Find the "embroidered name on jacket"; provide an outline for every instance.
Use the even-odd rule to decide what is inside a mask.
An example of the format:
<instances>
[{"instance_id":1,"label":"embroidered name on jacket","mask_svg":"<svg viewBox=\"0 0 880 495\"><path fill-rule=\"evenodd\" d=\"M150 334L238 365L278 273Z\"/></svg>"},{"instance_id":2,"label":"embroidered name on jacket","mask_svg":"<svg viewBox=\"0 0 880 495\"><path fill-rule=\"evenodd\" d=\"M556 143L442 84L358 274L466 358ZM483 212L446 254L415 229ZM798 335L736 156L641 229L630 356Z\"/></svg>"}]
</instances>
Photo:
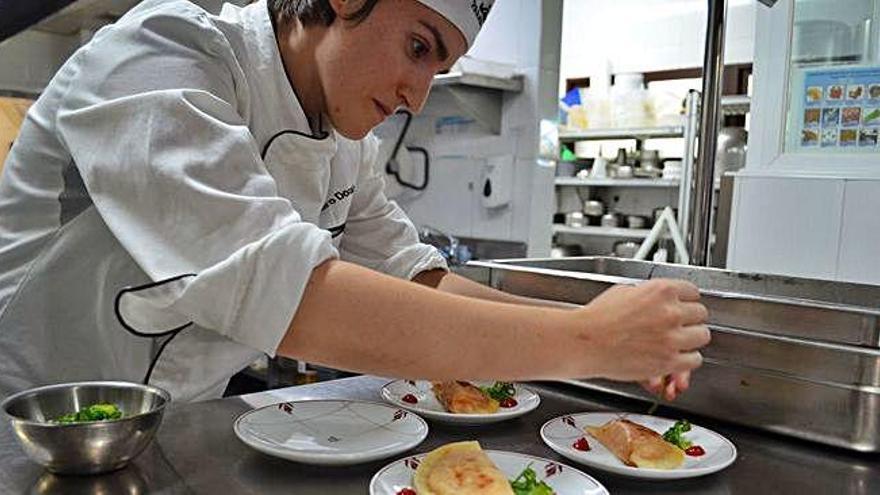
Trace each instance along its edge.
<instances>
[{"instance_id":1,"label":"embroidered name on jacket","mask_svg":"<svg viewBox=\"0 0 880 495\"><path fill-rule=\"evenodd\" d=\"M354 193L356 189L356 185L351 185L350 187L338 190L333 193L327 201L322 208L322 212L323 211L332 206L346 199L351 197Z\"/></svg>"}]
</instances>

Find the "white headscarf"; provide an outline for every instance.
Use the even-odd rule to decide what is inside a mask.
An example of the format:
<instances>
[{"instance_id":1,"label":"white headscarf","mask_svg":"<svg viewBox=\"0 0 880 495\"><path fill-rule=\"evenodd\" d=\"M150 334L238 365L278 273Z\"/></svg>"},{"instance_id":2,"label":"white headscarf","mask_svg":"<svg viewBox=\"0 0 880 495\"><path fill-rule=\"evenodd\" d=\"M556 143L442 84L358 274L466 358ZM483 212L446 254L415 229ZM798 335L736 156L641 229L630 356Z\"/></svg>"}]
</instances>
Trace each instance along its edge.
<instances>
[{"instance_id":1,"label":"white headscarf","mask_svg":"<svg viewBox=\"0 0 880 495\"><path fill-rule=\"evenodd\" d=\"M442 15L454 25L464 36L469 47L472 45L480 29L488 16L490 10L495 0L417 0L421 3Z\"/></svg>"}]
</instances>

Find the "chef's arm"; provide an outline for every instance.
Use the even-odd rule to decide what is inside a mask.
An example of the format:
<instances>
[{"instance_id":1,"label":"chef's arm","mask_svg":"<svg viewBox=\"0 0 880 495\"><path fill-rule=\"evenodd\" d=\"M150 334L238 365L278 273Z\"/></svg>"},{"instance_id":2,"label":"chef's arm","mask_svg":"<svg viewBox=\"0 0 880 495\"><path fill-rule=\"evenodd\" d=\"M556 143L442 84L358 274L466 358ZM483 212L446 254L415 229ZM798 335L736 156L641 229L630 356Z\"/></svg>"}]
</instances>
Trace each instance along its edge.
<instances>
[{"instance_id":1,"label":"chef's arm","mask_svg":"<svg viewBox=\"0 0 880 495\"><path fill-rule=\"evenodd\" d=\"M704 319L705 307L681 300L700 296L692 286L673 282L650 282L639 288L610 291L583 308L567 310L486 301L438 291L339 260L328 260L314 269L294 317L276 352L282 355L334 368L379 375L440 380L450 379L521 380L604 376L617 379L640 380L697 367L701 357L693 350L707 343L708 331L690 326Z\"/></svg>"},{"instance_id":2,"label":"chef's arm","mask_svg":"<svg viewBox=\"0 0 880 495\"><path fill-rule=\"evenodd\" d=\"M506 293L473 281L465 277L439 269L419 272L413 279L417 283L449 293L463 296L492 301L533 306L551 307L565 309L571 309L579 306L569 303L532 298Z\"/></svg>"}]
</instances>

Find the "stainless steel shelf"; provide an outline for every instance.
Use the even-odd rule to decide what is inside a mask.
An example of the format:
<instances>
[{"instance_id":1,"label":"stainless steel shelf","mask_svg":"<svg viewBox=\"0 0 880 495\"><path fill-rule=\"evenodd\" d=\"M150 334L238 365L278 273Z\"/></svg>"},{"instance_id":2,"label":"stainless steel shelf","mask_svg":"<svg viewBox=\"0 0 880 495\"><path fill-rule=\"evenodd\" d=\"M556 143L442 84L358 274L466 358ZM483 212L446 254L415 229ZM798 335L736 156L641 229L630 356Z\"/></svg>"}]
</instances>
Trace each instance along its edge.
<instances>
[{"instance_id":1,"label":"stainless steel shelf","mask_svg":"<svg viewBox=\"0 0 880 495\"><path fill-rule=\"evenodd\" d=\"M503 78L480 74L464 73L457 72L438 75L434 77L432 86L436 87L449 86L464 86L505 91L514 92L521 92L524 86L522 76L516 76L512 78Z\"/></svg>"},{"instance_id":2,"label":"stainless steel shelf","mask_svg":"<svg viewBox=\"0 0 880 495\"><path fill-rule=\"evenodd\" d=\"M572 142L588 140L633 139L637 139L641 140L651 138L675 138L684 136L684 126L664 126L662 127L628 128L614 129L594 129L571 131L560 131L559 136L560 142Z\"/></svg>"},{"instance_id":3,"label":"stainless steel shelf","mask_svg":"<svg viewBox=\"0 0 880 495\"><path fill-rule=\"evenodd\" d=\"M746 95L733 95L729 96L723 96L721 99L721 113L726 116L737 115L744 115L750 112L750 108L751 98Z\"/></svg>"},{"instance_id":4,"label":"stainless steel shelf","mask_svg":"<svg viewBox=\"0 0 880 495\"><path fill-rule=\"evenodd\" d=\"M553 233L568 234L590 236L612 237L625 238L645 238L650 233L650 229L635 229L597 226L572 227L564 225L553 224L552 229Z\"/></svg>"},{"instance_id":5,"label":"stainless steel shelf","mask_svg":"<svg viewBox=\"0 0 880 495\"><path fill-rule=\"evenodd\" d=\"M600 178L589 178L583 179L575 177L556 177L554 181L557 186L579 186L584 187L588 186L601 187L642 187L665 188L678 188L681 181L677 180L636 178L630 179Z\"/></svg>"},{"instance_id":6,"label":"stainless steel shelf","mask_svg":"<svg viewBox=\"0 0 880 495\"><path fill-rule=\"evenodd\" d=\"M507 93L521 92L524 85L522 76L515 76L511 78L503 78L478 74L457 72L434 76L432 86L437 92L442 91L451 96L457 106L487 129L494 134L500 134L501 128L503 102Z\"/></svg>"}]
</instances>

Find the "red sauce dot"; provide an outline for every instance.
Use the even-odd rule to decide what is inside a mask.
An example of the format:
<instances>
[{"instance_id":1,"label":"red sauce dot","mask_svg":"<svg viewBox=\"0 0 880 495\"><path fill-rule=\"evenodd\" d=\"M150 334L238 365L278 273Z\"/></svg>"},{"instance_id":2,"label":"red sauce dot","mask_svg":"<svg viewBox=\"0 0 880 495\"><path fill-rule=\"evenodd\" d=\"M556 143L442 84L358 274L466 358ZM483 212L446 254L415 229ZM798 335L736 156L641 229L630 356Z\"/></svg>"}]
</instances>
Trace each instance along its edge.
<instances>
[{"instance_id":1,"label":"red sauce dot","mask_svg":"<svg viewBox=\"0 0 880 495\"><path fill-rule=\"evenodd\" d=\"M699 445L695 445L686 449L685 452L687 455L696 457L701 456L705 454L705 450L700 446Z\"/></svg>"},{"instance_id":2,"label":"red sauce dot","mask_svg":"<svg viewBox=\"0 0 880 495\"><path fill-rule=\"evenodd\" d=\"M584 451L590 451L591 449L587 440L583 437L582 437L572 444L572 447L577 450Z\"/></svg>"},{"instance_id":3,"label":"red sauce dot","mask_svg":"<svg viewBox=\"0 0 880 495\"><path fill-rule=\"evenodd\" d=\"M499 402L500 407L505 408L511 408L517 406L517 402L514 398L510 397L503 399Z\"/></svg>"},{"instance_id":4,"label":"red sauce dot","mask_svg":"<svg viewBox=\"0 0 880 495\"><path fill-rule=\"evenodd\" d=\"M412 394L406 394L400 399L403 401L412 404L416 404L419 400Z\"/></svg>"},{"instance_id":5,"label":"red sauce dot","mask_svg":"<svg viewBox=\"0 0 880 495\"><path fill-rule=\"evenodd\" d=\"M410 488L405 488L398 491L396 495L417 495L416 491Z\"/></svg>"}]
</instances>

